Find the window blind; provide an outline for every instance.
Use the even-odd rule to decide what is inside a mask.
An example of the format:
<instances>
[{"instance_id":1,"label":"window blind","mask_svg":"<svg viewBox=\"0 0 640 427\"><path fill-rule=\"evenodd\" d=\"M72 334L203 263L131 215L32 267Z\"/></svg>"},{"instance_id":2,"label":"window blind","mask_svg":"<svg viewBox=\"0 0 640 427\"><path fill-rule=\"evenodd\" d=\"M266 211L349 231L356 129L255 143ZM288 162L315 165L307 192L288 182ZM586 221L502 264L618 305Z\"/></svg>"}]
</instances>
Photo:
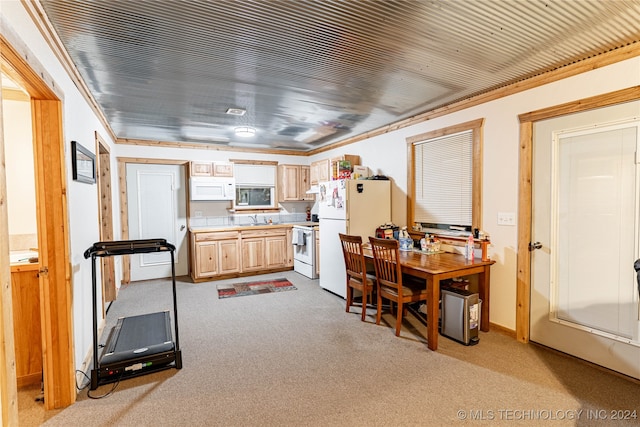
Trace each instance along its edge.
<instances>
[{"instance_id":1,"label":"window blind","mask_svg":"<svg viewBox=\"0 0 640 427\"><path fill-rule=\"evenodd\" d=\"M271 187L275 186L276 178L276 166L271 165L234 164L234 174L236 186L267 186Z\"/></svg>"},{"instance_id":2,"label":"window blind","mask_svg":"<svg viewBox=\"0 0 640 427\"><path fill-rule=\"evenodd\" d=\"M472 226L472 195L473 173L473 130L462 132L416 143L414 149L415 175L415 221L423 223L429 223Z\"/></svg>"}]
</instances>

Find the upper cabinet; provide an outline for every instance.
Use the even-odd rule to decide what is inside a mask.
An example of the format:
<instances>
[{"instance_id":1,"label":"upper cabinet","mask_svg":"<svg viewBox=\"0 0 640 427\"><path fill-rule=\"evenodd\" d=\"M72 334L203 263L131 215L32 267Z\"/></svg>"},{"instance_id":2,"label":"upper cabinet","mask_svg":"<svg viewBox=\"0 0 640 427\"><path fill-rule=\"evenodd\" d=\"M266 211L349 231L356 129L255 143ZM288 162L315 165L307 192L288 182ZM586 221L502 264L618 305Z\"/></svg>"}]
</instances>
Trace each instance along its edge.
<instances>
[{"instance_id":1,"label":"upper cabinet","mask_svg":"<svg viewBox=\"0 0 640 427\"><path fill-rule=\"evenodd\" d=\"M311 163L310 180L310 185L317 185L318 183L332 180L339 179L339 161L350 161L351 169L355 165L360 165L360 156L345 154L329 159L325 159L317 161Z\"/></svg>"},{"instance_id":2,"label":"upper cabinet","mask_svg":"<svg viewBox=\"0 0 640 427\"><path fill-rule=\"evenodd\" d=\"M192 161L190 164L190 176L204 176L227 177L233 177L233 164L225 162L205 162Z\"/></svg>"},{"instance_id":3,"label":"upper cabinet","mask_svg":"<svg viewBox=\"0 0 640 427\"><path fill-rule=\"evenodd\" d=\"M309 166L299 165L285 165L278 165L278 176L279 202L300 201L310 201L315 199L314 195L305 193L311 188L311 171Z\"/></svg>"},{"instance_id":4,"label":"upper cabinet","mask_svg":"<svg viewBox=\"0 0 640 427\"><path fill-rule=\"evenodd\" d=\"M215 162L213 164L213 176L224 177L233 177L234 175L233 164L231 163Z\"/></svg>"},{"instance_id":5,"label":"upper cabinet","mask_svg":"<svg viewBox=\"0 0 640 427\"><path fill-rule=\"evenodd\" d=\"M212 162L195 162L191 161L190 164L190 176L212 176Z\"/></svg>"},{"instance_id":6,"label":"upper cabinet","mask_svg":"<svg viewBox=\"0 0 640 427\"><path fill-rule=\"evenodd\" d=\"M337 157L331 158L330 163L330 179L334 180L341 179L340 174L340 170L339 165L341 161L348 161L350 165L351 169L352 169L354 165L360 165L360 156L356 155L351 155L345 154Z\"/></svg>"},{"instance_id":7,"label":"upper cabinet","mask_svg":"<svg viewBox=\"0 0 640 427\"><path fill-rule=\"evenodd\" d=\"M325 159L311 163L310 172L310 179L311 185L316 185L320 182L324 182L329 180L330 174L330 159Z\"/></svg>"}]
</instances>

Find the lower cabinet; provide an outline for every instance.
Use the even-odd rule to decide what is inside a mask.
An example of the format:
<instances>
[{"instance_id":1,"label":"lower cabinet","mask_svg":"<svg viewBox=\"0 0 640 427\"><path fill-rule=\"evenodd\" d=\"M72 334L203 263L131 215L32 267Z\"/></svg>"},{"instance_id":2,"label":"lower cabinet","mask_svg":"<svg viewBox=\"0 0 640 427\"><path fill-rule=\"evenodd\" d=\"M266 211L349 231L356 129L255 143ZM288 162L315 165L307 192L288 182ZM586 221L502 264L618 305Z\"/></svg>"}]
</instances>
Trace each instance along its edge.
<instances>
[{"instance_id":1,"label":"lower cabinet","mask_svg":"<svg viewBox=\"0 0 640 427\"><path fill-rule=\"evenodd\" d=\"M293 267L293 260L290 226L272 227L244 229L229 231L191 232L191 276L194 281L199 281L243 275L261 274L265 272L289 269Z\"/></svg>"},{"instance_id":2,"label":"lower cabinet","mask_svg":"<svg viewBox=\"0 0 640 427\"><path fill-rule=\"evenodd\" d=\"M284 228L253 230L242 231L242 271L246 272L258 270L263 271L266 269L281 269L287 267L287 250L288 246L287 237L287 230Z\"/></svg>"},{"instance_id":3,"label":"lower cabinet","mask_svg":"<svg viewBox=\"0 0 640 427\"><path fill-rule=\"evenodd\" d=\"M288 248L286 234L281 235L283 236L275 236L265 237L265 245L266 249L265 254L265 267L269 269L276 268L283 268L287 266L287 248Z\"/></svg>"},{"instance_id":4,"label":"lower cabinet","mask_svg":"<svg viewBox=\"0 0 640 427\"><path fill-rule=\"evenodd\" d=\"M191 275L194 280L212 277L227 274L239 273L241 268L240 259L240 244L238 231L226 231L222 232L192 233L192 268Z\"/></svg>"},{"instance_id":5,"label":"lower cabinet","mask_svg":"<svg viewBox=\"0 0 640 427\"><path fill-rule=\"evenodd\" d=\"M243 272L258 270L264 269L265 239L263 238L243 238L241 242L242 248L242 268Z\"/></svg>"},{"instance_id":6,"label":"lower cabinet","mask_svg":"<svg viewBox=\"0 0 640 427\"><path fill-rule=\"evenodd\" d=\"M40 305L40 290L37 264L11 266L11 286L13 309L14 340L17 384L18 387L34 384L39 384L42 380L42 372L43 368Z\"/></svg>"}]
</instances>

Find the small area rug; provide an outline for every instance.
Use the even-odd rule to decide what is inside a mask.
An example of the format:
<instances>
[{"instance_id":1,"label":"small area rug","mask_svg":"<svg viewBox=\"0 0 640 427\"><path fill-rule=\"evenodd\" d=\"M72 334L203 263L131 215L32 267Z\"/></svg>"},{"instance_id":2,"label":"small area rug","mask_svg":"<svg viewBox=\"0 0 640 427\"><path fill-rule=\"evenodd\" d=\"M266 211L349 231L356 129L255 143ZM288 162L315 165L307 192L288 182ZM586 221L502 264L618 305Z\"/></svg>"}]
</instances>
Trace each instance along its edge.
<instances>
[{"instance_id":1,"label":"small area rug","mask_svg":"<svg viewBox=\"0 0 640 427\"><path fill-rule=\"evenodd\" d=\"M217 286L218 294L219 299L232 297L252 295L286 291L298 289L290 282L284 278L279 278L266 281L259 281L239 283L229 284L221 284Z\"/></svg>"}]
</instances>

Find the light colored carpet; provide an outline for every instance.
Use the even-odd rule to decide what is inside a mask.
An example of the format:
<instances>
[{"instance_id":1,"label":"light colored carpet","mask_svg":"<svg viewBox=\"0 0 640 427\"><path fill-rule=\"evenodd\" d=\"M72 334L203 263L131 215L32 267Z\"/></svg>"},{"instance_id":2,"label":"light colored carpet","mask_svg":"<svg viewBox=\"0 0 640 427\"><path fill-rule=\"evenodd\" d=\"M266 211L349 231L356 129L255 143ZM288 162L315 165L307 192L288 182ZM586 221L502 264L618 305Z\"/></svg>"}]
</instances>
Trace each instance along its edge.
<instances>
[{"instance_id":1,"label":"light colored carpet","mask_svg":"<svg viewBox=\"0 0 640 427\"><path fill-rule=\"evenodd\" d=\"M525 345L499 332L481 333L479 345L467 347L441 336L437 353L426 349L426 327L409 314L400 338L394 336L393 317L387 313L381 326L374 325L374 310L370 310L366 322L360 322L359 307L346 314L344 300L320 288L317 280L310 280L292 271L250 278L246 281L286 276L299 290L218 300L215 281L195 284L181 280L178 290L180 339L184 369L173 369L122 381L110 396L96 400L87 398L87 388L79 392L77 403L66 409L46 412L21 392L20 426L78 426L411 426L492 425L615 426L640 425L640 419L611 421L616 410L640 411L640 385L636 382L535 345ZM164 281L148 281L125 286L108 313L110 325L120 316L171 309L171 287ZM90 393L107 394L112 386L107 384Z\"/></svg>"}]
</instances>

